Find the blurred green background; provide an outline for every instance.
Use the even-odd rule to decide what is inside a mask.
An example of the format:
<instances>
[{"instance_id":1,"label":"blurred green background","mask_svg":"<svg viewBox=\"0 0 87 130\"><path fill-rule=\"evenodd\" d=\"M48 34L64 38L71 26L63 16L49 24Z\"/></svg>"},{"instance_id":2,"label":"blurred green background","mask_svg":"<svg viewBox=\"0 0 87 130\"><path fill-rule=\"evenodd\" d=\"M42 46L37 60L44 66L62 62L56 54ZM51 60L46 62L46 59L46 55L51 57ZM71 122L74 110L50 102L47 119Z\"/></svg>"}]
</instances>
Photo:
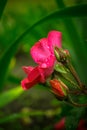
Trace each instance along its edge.
<instances>
[{"instance_id":1,"label":"blurred green background","mask_svg":"<svg viewBox=\"0 0 87 130\"><path fill-rule=\"evenodd\" d=\"M86 9L87 5L87 1L85 0L31 0L33 1L27 0L4 0L0 0L0 10L1 14L0 25L0 79L1 92L0 97L0 130L25 130L23 129L30 130L54 130L54 124L63 117L68 116L69 120L70 120L69 116L69 112L74 109L77 114L76 119L79 121L80 118L85 118L85 112L87 115L87 109L85 108L78 109L58 101L55 98L44 86L38 85L34 87L27 91L22 90L20 85L20 81L26 76L22 70L22 66L26 65L35 65L30 55L29 51L32 46L36 42L41 38L46 37L49 31L53 30L57 30L62 32L62 44L63 48L65 48L69 50L72 57L72 62L76 69L83 83L87 86L87 56L86 58L87 50L87 15L86 15L87 11ZM84 4L85 8L83 6L82 15L78 12L81 10L77 6ZM85 101L87 97L81 97L79 101ZM77 11L74 12L74 7L77 7ZM54 15L47 16L53 12L54 12ZM71 129L76 128L75 124ZM69 8L67 12L65 8ZM59 12L56 15L55 11ZM69 130L68 126L66 130ZM70 13L69 15L69 11L71 11ZM39 24L35 24L36 22ZM34 24L32 28L31 27Z\"/></svg>"}]
</instances>

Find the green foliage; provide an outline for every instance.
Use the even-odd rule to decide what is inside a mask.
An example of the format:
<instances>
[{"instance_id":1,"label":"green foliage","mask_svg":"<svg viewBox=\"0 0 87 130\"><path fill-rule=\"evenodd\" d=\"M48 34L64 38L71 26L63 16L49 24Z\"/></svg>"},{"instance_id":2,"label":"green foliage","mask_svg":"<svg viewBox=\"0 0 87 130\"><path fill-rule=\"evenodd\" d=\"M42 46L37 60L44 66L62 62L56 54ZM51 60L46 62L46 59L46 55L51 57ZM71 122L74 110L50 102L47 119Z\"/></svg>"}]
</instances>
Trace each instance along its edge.
<instances>
[{"instance_id":1,"label":"green foliage","mask_svg":"<svg viewBox=\"0 0 87 130\"><path fill-rule=\"evenodd\" d=\"M66 128L66 130L76 130L79 122L81 119L83 117L85 108L74 108L67 114L69 114L66 118L66 124L65 122Z\"/></svg>"},{"instance_id":2,"label":"green foliage","mask_svg":"<svg viewBox=\"0 0 87 130\"><path fill-rule=\"evenodd\" d=\"M2 15L7 2L7 0L0 0L0 20L1 18Z\"/></svg>"},{"instance_id":3,"label":"green foliage","mask_svg":"<svg viewBox=\"0 0 87 130\"><path fill-rule=\"evenodd\" d=\"M23 91L21 87L21 86L16 87L18 88L14 88L12 89L7 91L0 94L0 108L4 108L3 107L17 98L23 93Z\"/></svg>"},{"instance_id":4,"label":"green foliage","mask_svg":"<svg viewBox=\"0 0 87 130\"><path fill-rule=\"evenodd\" d=\"M56 64L54 69L58 72L61 73L66 74L67 72L67 71L62 64Z\"/></svg>"},{"instance_id":5,"label":"green foliage","mask_svg":"<svg viewBox=\"0 0 87 130\"><path fill-rule=\"evenodd\" d=\"M87 17L87 4L76 4L68 6L67 7L63 1L63 0L50 1L54 3L52 3L52 7L50 7L49 1L44 4L40 6L39 4L36 9L36 3L31 4L32 2L33 1L28 1L29 5L26 4L26 2L21 1L23 5L20 10L20 8L18 4L18 9L17 11L15 7L15 2L11 3L9 2L12 6L11 10L11 5L8 6L9 8L6 13L2 17L2 15L4 11L7 1L8 0L0 0L0 18L3 17L1 22L0 20L0 90L4 89L3 90L0 95L0 106L1 110L6 107L6 105L12 102L20 96L23 92L23 91L20 85L15 88L8 88L8 86L19 85L21 80L21 73L20 76L15 75L17 74L18 68L17 68L16 72L12 72L12 68L10 71L9 68L10 64L13 57L15 57L17 60L15 67L17 67L16 65L23 60L22 56L24 56L24 53L29 51L29 50L33 43L40 39L41 38L47 36L48 31L54 29L61 31L63 35L63 46L68 49L71 53L72 57L72 60L81 78L84 82L86 85L87 83L86 77L87 60L86 54L87 52L87 46L85 43L81 33L80 34L81 29L79 29L79 21L80 21L86 17ZM54 116L58 115L58 119L59 121L59 117L66 117L66 130L76 129L80 120L80 119L84 118L84 111L87 115L86 109L84 108L72 108L71 106L65 105L61 107L61 106L58 101L54 107L56 107L60 108L61 114L54 111L52 111ZM48 115L46 115L46 112L37 110L38 111L27 112L29 113L24 113L20 112L15 114L10 114L9 116L5 116L1 118L0 119L0 124L12 121L17 119L24 118L30 116L37 116L35 117L42 116L49 116L49 117L48 121L51 117L50 113L48 110ZM28 102L28 108L29 106L29 100L31 100L34 95L34 101L41 97L40 96L40 92L37 97L36 92L35 93L32 89L28 95L28 91L26 93L28 100L27 102L25 97L23 103ZM58 65L60 66L55 66L55 69L59 72L63 72L61 73L66 74L66 70L62 66ZM52 104L51 96L47 95L43 93L43 95L46 95L46 100L50 101ZM42 103L43 98L38 106L40 108ZM30 58L28 63L32 64L33 63ZM48 105L43 102L44 104L44 108L46 109L46 105ZM36 101L32 103L32 104L37 105ZM47 3L48 3L49 7L50 8L46 7ZM47 129L51 128L48 124ZM22 62L20 66L24 65ZM57 9L56 2L58 6L58 8ZM17 59L19 55L20 59ZM39 86L38 89L42 89ZM12 8L14 4L14 9ZM18 13L18 10L20 12L22 13ZM9 90L4 90L5 88ZM14 10L12 13L12 9ZM83 101L87 99L85 97L85 99ZM54 120L53 118L52 116L52 120ZM28 97L29 94L30 97ZM17 4L18 0L16 3ZM40 17L43 16L42 18ZM39 3L40 4L40 0Z\"/></svg>"}]
</instances>

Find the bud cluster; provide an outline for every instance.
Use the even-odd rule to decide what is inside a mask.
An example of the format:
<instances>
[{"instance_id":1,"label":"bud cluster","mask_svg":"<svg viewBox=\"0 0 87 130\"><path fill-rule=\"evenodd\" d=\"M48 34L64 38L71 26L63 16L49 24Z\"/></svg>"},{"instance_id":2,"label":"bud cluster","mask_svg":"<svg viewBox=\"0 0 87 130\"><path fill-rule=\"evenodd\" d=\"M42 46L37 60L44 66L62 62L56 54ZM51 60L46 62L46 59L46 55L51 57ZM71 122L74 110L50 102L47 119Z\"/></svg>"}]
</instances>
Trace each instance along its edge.
<instances>
[{"instance_id":1,"label":"bud cluster","mask_svg":"<svg viewBox=\"0 0 87 130\"><path fill-rule=\"evenodd\" d=\"M57 98L57 99L66 101L71 104L78 107L87 106L87 104L79 104L73 101L71 97L71 95L72 93L74 97L77 93L77 96L79 93L79 95L83 93L83 94L87 94L87 92L86 88L81 82L78 76L78 75L75 70L71 63L70 59L70 55L68 50L64 50L61 48L55 47L54 50L54 52L56 59L57 62L55 63L54 70L54 77L52 77L52 79L50 81L51 89L53 93ZM71 83L71 86L68 87L64 82L65 79L70 85ZM72 85L73 86L74 89L72 89Z\"/></svg>"}]
</instances>

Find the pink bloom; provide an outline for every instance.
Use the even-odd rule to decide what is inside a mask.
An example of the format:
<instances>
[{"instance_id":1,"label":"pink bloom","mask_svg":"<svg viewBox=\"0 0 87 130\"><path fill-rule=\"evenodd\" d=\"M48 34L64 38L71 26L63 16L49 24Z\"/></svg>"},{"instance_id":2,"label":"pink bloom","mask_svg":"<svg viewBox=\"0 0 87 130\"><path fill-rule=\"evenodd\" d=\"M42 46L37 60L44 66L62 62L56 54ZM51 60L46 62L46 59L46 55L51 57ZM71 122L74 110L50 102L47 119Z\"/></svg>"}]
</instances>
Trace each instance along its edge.
<instances>
[{"instance_id":1,"label":"pink bloom","mask_svg":"<svg viewBox=\"0 0 87 130\"><path fill-rule=\"evenodd\" d=\"M78 125L78 126L77 130L87 130L86 122L87 123L84 119L81 119Z\"/></svg>"},{"instance_id":2,"label":"pink bloom","mask_svg":"<svg viewBox=\"0 0 87 130\"><path fill-rule=\"evenodd\" d=\"M63 118L58 122L54 125L54 129L57 130L65 130L65 119L66 121L65 117ZM78 124L77 130L87 130L86 123L87 122L83 119L81 119Z\"/></svg>"},{"instance_id":3,"label":"pink bloom","mask_svg":"<svg viewBox=\"0 0 87 130\"><path fill-rule=\"evenodd\" d=\"M31 55L34 60L38 65L39 66L33 67L23 67L23 69L25 72L26 74L27 72L28 77L21 82L22 86L24 89L28 89L38 83L44 83L48 77L52 74L54 65L56 60L54 53L54 48L55 46L60 47L61 47L61 33L57 31L52 31L48 33L48 37L46 38L41 39L36 43L35 44L31 49L30 51Z\"/></svg>"},{"instance_id":4,"label":"pink bloom","mask_svg":"<svg viewBox=\"0 0 87 130\"><path fill-rule=\"evenodd\" d=\"M57 130L64 130L65 128L65 118L62 118L59 122L54 125L54 129Z\"/></svg>"}]
</instances>

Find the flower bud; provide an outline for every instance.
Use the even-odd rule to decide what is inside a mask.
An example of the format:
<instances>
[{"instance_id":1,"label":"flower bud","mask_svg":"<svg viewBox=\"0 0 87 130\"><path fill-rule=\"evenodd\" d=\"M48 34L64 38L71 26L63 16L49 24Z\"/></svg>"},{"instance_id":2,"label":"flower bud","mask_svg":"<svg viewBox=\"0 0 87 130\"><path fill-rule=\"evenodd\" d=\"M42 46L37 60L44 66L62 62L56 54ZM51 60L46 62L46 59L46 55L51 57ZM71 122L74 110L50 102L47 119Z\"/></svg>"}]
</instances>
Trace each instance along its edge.
<instances>
[{"instance_id":1,"label":"flower bud","mask_svg":"<svg viewBox=\"0 0 87 130\"><path fill-rule=\"evenodd\" d=\"M66 62L67 64L67 61L70 56L69 51L68 50L64 50L61 48L55 47L54 51L57 61L65 64Z\"/></svg>"},{"instance_id":2,"label":"flower bud","mask_svg":"<svg viewBox=\"0 0 87 130\"><path fill-rule=\"evenodd\" d=\"M60 55L58 51L58 49L59 48L55 47L54 52L55 55L57 60L60 61Z\"/></svg>"},{"instance_id":3,"label":"flower bud","mask_svg":"<svg viewBox=\"0 0 87 130\"><path fill-rule=\"evenodd\" d=\"M65 49L64 52L66 56L70 57L70 55L69 51Z\"/></svg>"},{"instance_id":4,"label":"flower bud","mask_svg":"<svg viewBox=\"0 0 87 130\"><path fill-rule=\"evenodd\" d=\"M68 88L62 81L55 79L51 80L50 79L51 88L52 86L52 91L59 100L63 100L67 97L68 93Z\"/></svg>"},{"instance_id":5,"label":"flower bud","mask_svg":"<svg viewBox=\"0 0 87 130\"><path fill-rule=\"evenodd\" d=\"M59 62L57 62L54 67L54 70L60 73L66 74L67 72L67 70L64 65Z\"/></svg>"}]
</instances>

